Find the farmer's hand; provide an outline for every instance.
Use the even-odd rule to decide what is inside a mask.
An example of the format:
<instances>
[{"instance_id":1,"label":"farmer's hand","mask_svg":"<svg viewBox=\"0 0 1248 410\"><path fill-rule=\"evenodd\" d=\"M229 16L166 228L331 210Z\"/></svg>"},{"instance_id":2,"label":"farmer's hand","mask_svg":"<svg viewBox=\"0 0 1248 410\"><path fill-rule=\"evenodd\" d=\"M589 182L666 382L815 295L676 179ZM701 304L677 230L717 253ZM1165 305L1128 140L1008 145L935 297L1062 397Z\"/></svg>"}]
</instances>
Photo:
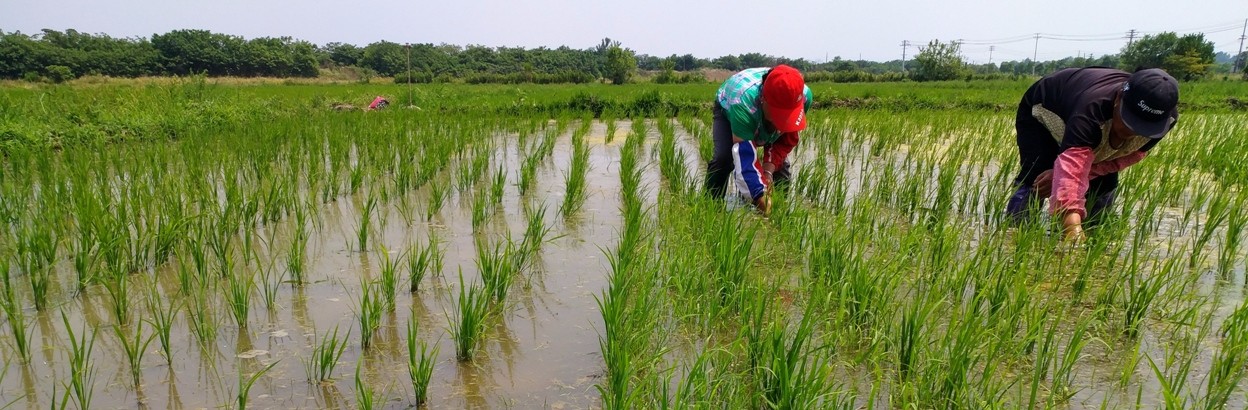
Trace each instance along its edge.
<instances>
[{"instance_id":1,"label":"farmer's hand","mask_svg":"<svg viewBox=\"0 0 1248 410\"><path fill-rule=\"evenodd\" d=\"M754 201L754 205L759 212L765 217L769 215L772 205L769 192L765 192L765 193L761 195Z\"/></svg>"},{"instance_id":2,"label":"farmer's hand","mask_svg":"<svg viewBox=\"0 0 1248 410\"><path fill-rule=\"evenodd\" d=\"M1077 212L1067 212L1063 218L1063 228L1064 238L1067 242L1075 244L1081 244L1087 239L1081 227L1082 218Z\"/></svg>"},{"instance_id":3,"label":"farmer's hand","mask_svg":"<svg viewBox=\"0 0 1248 410\"><path fill-rule=\"evenodd\" d=\"M1050 197L1052 185L1052 178L1053 170L1046 170L1038 176L1033 184L1033 189L1040 198L1045 198Z\"/></svg>"}]
</instances>

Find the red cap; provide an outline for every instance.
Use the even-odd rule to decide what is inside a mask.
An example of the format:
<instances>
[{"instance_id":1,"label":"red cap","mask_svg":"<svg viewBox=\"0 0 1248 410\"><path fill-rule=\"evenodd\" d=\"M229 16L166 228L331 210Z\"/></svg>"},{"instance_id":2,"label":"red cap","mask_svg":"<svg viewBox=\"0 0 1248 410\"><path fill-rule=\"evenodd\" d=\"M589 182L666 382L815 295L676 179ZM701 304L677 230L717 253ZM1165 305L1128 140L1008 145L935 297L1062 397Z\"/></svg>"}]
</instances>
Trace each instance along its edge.
<instances>
[{"instance_id":1,"label":"red cap","mask_svg":"<svg viewBox=\"0 0 1248 410\"><path fill-rule=\"evenodd\" d=\"M794 132L803 130L806 125L804 113L804 108L806 101L804 80L800 72L794 68L787 65L781 64L771 69L762 86L762 96L765 102L765 114L779 132Z\"/></svg>"}]
</instances>

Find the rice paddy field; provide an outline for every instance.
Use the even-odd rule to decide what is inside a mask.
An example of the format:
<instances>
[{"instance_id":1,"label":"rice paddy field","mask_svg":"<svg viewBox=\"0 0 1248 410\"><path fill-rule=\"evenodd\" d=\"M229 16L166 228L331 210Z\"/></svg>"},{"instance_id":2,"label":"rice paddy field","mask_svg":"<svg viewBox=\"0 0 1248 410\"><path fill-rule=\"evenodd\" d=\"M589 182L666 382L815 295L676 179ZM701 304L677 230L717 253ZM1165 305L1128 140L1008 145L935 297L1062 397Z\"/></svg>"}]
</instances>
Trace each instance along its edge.
<instances>
[{"instance_id":1,"label":"rice paddy field","mask_svg":"<svg viewBox=\"0 0 1248 410\"><path fill-rule=\"evenodd\" d=\"M0 408L782 408L1248 408L1248 312L1244 233L1248 218L1248 113L1232 98L1248 89L1242 82L1185 84L1181 123L1143 162L1125 171L1113 214L1080 246L1064 245L1046 217L1013 227L1001 215L1017 165L1012 112L1028 82L815 85L817 104L793 158L796 175L767 218L705 197L701 183L711 150L709 102L717 85L422 86L408 99L405 87L373 85L227 84L195 79L0 88L0 309ZM333 111L334 104L363 105L380 93L395 102L383 112Z\"/></svg>"}]
</instances>

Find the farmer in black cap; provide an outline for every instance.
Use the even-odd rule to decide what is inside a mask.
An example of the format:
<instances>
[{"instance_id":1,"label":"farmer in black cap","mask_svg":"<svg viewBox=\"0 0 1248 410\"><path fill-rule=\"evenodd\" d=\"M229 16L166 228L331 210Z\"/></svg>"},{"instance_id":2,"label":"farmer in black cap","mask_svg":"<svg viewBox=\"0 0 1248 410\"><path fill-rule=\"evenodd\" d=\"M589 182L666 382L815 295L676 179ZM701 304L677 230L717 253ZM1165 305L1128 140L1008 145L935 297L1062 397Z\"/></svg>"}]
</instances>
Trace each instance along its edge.
<instances>
[{"instance_id":1,"label":"farmer in black cap","mask_svg":"<svg viewBox=\"0 0 1248 410\"><path fill-rule=\"evenodd\" d=\"M1014 181L1016 190L1007 203L1007 215L1017 222L1026 218L1030 207L1042 205L1045 197L1051 197L1050 211L1062 221L1066 240L1080 241L1084 238L1082 224L1085 219L1094 222L1114 201L1119 171L1140 161L1147 153L1177 122L1178 85L1175 79L1161 69L1144 69L1131 73L1109 68L1091 67L1060 70L1041 79L1031 86L1021 100L1015 117L1021 169ZM1090 212L1084 206L1089 199L1092 203Z\"/></svg>"}]
</instances>

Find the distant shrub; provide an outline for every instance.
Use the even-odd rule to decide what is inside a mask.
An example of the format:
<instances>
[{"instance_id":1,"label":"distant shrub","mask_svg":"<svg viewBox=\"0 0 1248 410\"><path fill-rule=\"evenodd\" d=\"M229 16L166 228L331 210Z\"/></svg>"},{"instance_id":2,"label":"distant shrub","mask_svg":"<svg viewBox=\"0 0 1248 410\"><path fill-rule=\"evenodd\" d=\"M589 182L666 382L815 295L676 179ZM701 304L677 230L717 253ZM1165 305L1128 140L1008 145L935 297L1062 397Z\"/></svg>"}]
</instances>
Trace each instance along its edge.
<instances>
[{"instance_id":1,"label":"distant shrub","mask_svg":"<svg viewBox=\"0 0 1248 410\"><path fill-rule=\"evenodd\" d=\"M74 79L75 77L72 71L69 67L58 65L50 65L45 68L48 80L54 83L62 83Z\"/></svg>"}]
</instances>

